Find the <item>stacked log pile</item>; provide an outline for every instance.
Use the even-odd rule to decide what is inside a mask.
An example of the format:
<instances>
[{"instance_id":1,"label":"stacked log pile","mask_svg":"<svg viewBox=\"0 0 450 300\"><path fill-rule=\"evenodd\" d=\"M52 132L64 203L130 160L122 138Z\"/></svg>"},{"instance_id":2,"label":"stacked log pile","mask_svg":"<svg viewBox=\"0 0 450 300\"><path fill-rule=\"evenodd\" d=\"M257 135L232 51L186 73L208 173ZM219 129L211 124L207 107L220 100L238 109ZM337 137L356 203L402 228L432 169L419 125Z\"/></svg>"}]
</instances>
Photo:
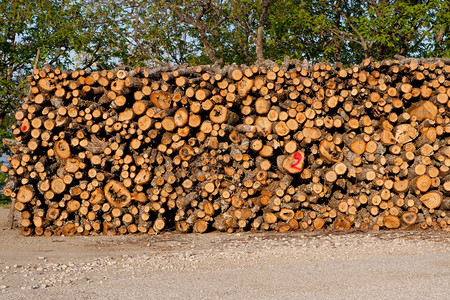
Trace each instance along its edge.
<instances>
[{"instance_id":1,"label":"stacked log pile","mask_svg":"<svg viewBox=\"0 0 450 300\"><path fill-rule=\"evenodd\" d=\"M17 123L12 129L16 140L5 140L15 154L0 169L10 175L3 193L14 200L14 208L21 213L21 228L24 235L46 235L157 233L166 229L186 232L268 230L287 231L292 230L349 229L446 228L450 222L450 61L443 59L422 60L410 59L376 62L367 59L361 65L345 68L325 64L303 65L293 60L286 60L281 67L268 61L259 66L217 66L141 68L119 67L113 70L64 72L49 66L34 71L29 80L31 91L16 114Z\"/></svg>"}]
</instances>

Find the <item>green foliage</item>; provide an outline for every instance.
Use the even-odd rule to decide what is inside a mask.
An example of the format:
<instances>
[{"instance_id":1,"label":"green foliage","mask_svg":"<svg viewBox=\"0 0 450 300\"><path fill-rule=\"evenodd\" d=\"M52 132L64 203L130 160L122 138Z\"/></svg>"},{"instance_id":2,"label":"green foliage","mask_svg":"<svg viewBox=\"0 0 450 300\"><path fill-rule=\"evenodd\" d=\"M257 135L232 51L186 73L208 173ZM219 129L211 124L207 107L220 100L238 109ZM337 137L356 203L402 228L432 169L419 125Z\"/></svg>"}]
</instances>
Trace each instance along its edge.
<instances>
[{"instance_id":1,"label":"green foliage","mask_svg":"<svg viewBox=\"0 0 450 300\"><path fill-rule=\"evenodd\" d=\"M0 207L7 207L11 204L11 200L9 199L4 199L0 198Z\"/></svg>"},{"instance_id":2,"label":"green foliage","mask_svg":"<svg viewBox=\"0 0 450 300\"><path fill-rule=\"evenodd\" d=\"M353 1L295 0L270 0L267 17L261 22L262 0L228 0L194 1L180 0L174 1L156 0L147 2L134 0L130 6L123 5L119 13L124 21L120 36L124 38L124 56L118 59L131 64L180 63L198 64L211 63L214 58L220 59L224 63L243 63L250 64L256 61L256 39L258 26L264 25L263 45L265 57L276 61L282 60L284 56L315 61L341 62L347 65L371 56L379 60L392 57L396 54L407 56L450 56L449 27L450 19L449 2L444 0L414 1L377 1L357 0ZM208 52L206 43L212 47L214 57Z\"/></svg>"},{"instance_id":3,"label":"green foliage","mask_svg":"<svg viewBox=\"0 0 450 300\"><path fill-rule=\"evenodd\" d=\"M285 54L299 58L305 58L315 61L341 62L345 64L357 63L367 57L373 57L378 60L391 58L396 54L415 57L444 56L450 56L449 31L448 27L450 14L448 0L415 1L330 1L312 0L302 1L290 0L277 2L276 6L272 8L267 29L269 41L268 53L271 58L279 57Z\"/></svg>"}]
</instances>

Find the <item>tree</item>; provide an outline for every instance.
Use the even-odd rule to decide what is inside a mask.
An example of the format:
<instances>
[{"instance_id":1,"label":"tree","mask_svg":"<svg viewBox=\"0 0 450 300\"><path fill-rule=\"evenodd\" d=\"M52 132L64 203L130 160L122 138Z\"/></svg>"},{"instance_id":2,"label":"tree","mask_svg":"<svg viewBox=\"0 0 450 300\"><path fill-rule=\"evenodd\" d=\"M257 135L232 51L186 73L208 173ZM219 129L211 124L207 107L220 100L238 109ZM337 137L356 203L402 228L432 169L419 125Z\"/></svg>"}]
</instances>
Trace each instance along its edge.
<instances>
[{"instance_id":1,"label":"tree","mask_svg":"<svg viewBox=\"0 0 450 300\"><path fill-rule=\"evenodd\" d=\"M330 62L340 62L347 64L356 63L367 57L373 57L377 60L392 58L396 54L417 57L421 56L428 57L432 55L450 56L449 25L449 1L441 0L419 1L358 0L352 1L292 0L290 1L279 1L269 17L268 33L268 41L274 58L286 53L315 61L326 60Z\"/></svg>"},{"instance_id":2,"label":"tree","mask_svg":"<svg viewBox=\"0 0 450 300\"><path fill-rule=\"evenodd\" d=\"M127 55L122 56L121 60L135 65L144 64L169 64L186 62L192 64L227 63L246 63L250 64L264 59L263 49L265 45L264 40L264 30L272 0L247 0L243 1L205 0L156 0L152 1L133 1L119 4L117 12L122 23L116 23L112 27L117 39L123 40L127 46ZM111 0L106 6L114 6L116 2Z\"/></svg>"},{"instance_id":3,"label":"tree","mask_svg":"<svg viewBox=\"0 0 450 300\"><path fill-rule=\"evenodd\" d=\"M163 64L187 62L191 64L220 63L243 63L250 64L268 58L279 62L286 54L292 57L317 61L341 62L346 65L359 62L364 58L373 57L379 60L392 57L396 54L407 56L448 56L450 50L448 25L450 16L448 1L442 0L414 1L366 0L343 1L338 0L166 0L142 1L134 0L129 5L121 4L124 23L120 34L129 50L121 59L130 63L144 63Z\"/></svg>"}]
</instances>

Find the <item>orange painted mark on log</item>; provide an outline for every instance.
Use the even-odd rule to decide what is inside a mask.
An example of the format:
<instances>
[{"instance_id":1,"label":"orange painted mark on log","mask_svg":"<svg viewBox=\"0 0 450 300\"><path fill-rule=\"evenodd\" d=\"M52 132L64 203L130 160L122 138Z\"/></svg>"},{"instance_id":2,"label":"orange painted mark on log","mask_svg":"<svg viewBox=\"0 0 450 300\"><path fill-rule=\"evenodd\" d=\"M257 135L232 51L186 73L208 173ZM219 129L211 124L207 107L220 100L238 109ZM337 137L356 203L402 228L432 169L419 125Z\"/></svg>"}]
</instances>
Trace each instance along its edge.
<instances>
[{"instance_id":1,"label":"orange painted mark on log","mask_svg":"<svg viewBox=\"0 0 450 300\"><path fill-rule=\"evenodd\" d=\"M293 156L293 157L296 161L295 163L290 166L290 167L298 170L302 170L302 168L297 166L301 161L303 157L302 158L302 154L300 152L296 152Z\"/></svg>"}]
</instances>

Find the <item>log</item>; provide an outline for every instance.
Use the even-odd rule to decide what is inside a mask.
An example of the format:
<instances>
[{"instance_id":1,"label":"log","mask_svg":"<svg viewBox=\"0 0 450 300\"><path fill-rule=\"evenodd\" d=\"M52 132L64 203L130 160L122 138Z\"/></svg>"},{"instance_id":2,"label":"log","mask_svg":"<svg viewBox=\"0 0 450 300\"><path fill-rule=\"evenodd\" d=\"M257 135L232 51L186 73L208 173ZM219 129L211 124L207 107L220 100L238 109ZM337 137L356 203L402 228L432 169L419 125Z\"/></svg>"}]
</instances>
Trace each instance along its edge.
<instances>
[{"instance_id":1,"label":"log","mask_svg":"<svg viewBox=\"0 0 450 300\"><path fill-rule=\"evenodd\" d=\"M400 227L401 223L399 218L395 216L389 215L391 216L386 216L383 218L384 224L385 227L389 229L396 229Z\"/></svg>"},{"instance_id":2,"label":"log","mask_svg":"<svg viewBox=\"0 0 450 300\"><path fill-rule=\"evenodd\" d=\"M291 154L287 156L283 159L282 166L284 170L290 174L297 174L301 172L302 172L304 166L305 160L305 155L302 151L298 151L296 152Z\"/></svg>"},{"instance_id":3,"label":"log","mask_svg":"<svg viewBox=\"0 0 450 300\"><path fill-rule=\"evenodd\" d=\"M425 194L420 197L420 201L428 208L430 209L434 209L440 206L442 201L442 196L440 193L436 192L432 191L434 192L429 192Z\"/></svg>"},{"instance_id":4,"label":"log","mask_svg":"<svg viewBox=\"0 0 450 300\"><path fill-rule=\"evenodd\" d=\"M131 195L129 191L120 183L114 180L111 180L105 185L104 192L106 200L114 207L118 207L119 208L128 206L131 201Z\"/></svg>"},{"instance_id":5,"label":"log","mask_svg":"<svg viewBox=\"0 0 450 300\"><path fill-rule=\"evenodd\" d=\"M69 144L64 140L60 140L55 143L55 152L58 156L58 157L62 159L66 159L70 157L71 153Z\"/></svg>"},{"instance_id":6,"label":"log","mask_svg":"<svg viewBox=\"0 0 450 300\"><path fill-rule=\"evenodd\" d=\"M326 159L328 162L333 163L339 162L343 160L343 152L341 148L333 143L333 142L327 140L323 140L319 145L319 149L320 153L324 159Z\"/></svg>"},{"instance_id":7,"label":"log","mask_svg":"<svg viewBox=\"0 0 450 300\"><path fill-rule=\"evenodd\" d=\"M402 214L401 221L407 226L414 225L416 222L418 218L417 214L414 212L410 211Z\"/></svg>"},{"instance_id":8,"label":"log","mask_svg":"<svg viewBox=\"0 0 450 300\"><path fill-rule=\"evenodd\" d=\"M157 108L162 109L167 109L171 108L172 102L172 98L170 94L166 92L158 91L156 91L150 94L150 100Z\"/></svg>"},{"instance_id":9,"label":"log","mask_svg":"<svg viewBox=\"0 0 450 300\"><path fill-rule=\"evenodd\" d=\"M426 119L435 120L436 117L438 112L436 105L429 101L425 101L420 105L413 109L410 113L410 115L416 117L417 121L422 121Z\"/></svg>"}]
</instances>

